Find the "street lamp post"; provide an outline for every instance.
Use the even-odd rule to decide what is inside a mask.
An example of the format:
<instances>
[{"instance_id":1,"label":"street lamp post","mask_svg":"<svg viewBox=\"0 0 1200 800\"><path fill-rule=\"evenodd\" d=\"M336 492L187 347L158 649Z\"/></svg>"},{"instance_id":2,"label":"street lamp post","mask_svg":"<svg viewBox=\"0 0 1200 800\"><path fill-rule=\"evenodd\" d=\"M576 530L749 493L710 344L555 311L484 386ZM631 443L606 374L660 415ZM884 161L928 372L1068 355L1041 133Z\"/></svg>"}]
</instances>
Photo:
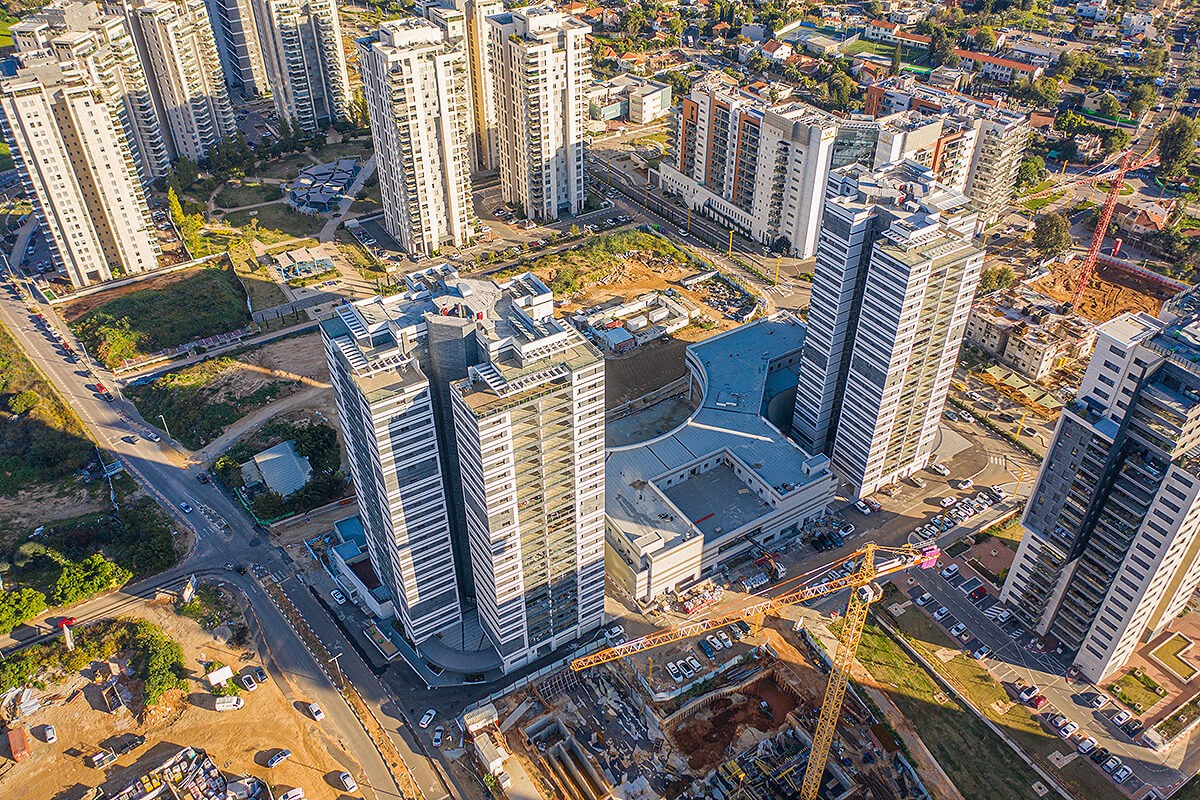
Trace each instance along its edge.
<instances>
[{"instance_id":1,"label":"street lamp post","mask_svg":"<svg viewBox=\"0 0 1200 800\"><path fill-rule=\"evenodd\" d=\"M160 413L158 418L162 421L164 430L168 435L168 437L173 438L173 437L168 427L164 416Z\"/></svg>"}]
</instances>

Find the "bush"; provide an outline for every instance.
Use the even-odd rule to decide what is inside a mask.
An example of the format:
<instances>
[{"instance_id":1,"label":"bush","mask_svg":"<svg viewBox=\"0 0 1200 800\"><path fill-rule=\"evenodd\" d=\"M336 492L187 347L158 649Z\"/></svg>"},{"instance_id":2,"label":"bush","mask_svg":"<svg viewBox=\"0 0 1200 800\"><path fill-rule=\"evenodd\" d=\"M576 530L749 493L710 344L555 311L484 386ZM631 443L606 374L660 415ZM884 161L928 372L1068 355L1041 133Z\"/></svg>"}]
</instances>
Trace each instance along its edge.
<instances>
[{"instance_id":1,"label":"bush","mask_svg":"<svg viewBox=\"0 0 1200 800\"><path fill-rule=\"evenodd\" d=\"M96 553L80 561L66 564L54 586L53 601L56 606L67 606L91 597L102 592L122 586L132 578L132 572L110 561L101 554Z\"/></svg>"},{"instance_id":2,"label":"bush","mask_svg":"<svg viewBox=\"0 0 1200 800\"><path fill-rule=\"evenodd\" d=\"M0 634L6 635L19 625L43 612L47 606L45 595L35 589L24 588L11 591L0 591Z\"/></svg>"},{"instance_id":3,"label":"bush","mask_svg":"<svg viewBox=\"0 0 1200 800\"><path fill-rule=\"evenodd\" d=\"M149 622L136 622L132 644L135 651L133 662L143 682L146 705L154 705L165 692L174 689L186 689L184 660L182 646Z\"/></svg>"}]
</instances>

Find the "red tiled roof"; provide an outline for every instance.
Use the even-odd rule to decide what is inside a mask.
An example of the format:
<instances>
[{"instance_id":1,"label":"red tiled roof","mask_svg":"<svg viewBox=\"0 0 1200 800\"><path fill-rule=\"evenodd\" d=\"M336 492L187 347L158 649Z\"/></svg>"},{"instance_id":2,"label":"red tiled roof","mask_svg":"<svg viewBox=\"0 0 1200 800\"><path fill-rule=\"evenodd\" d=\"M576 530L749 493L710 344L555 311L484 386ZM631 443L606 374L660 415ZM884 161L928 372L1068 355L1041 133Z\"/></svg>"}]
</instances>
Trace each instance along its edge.
<instances>
[{"instance_id":1,"label":"red tiled roof","mask_svg":"<svg viewBox=\"0 0 1200 800\"><path fill-rule=\"evenodd\" d=\"M1028 72L1032 72L1038 69L1036 66L1026 63L980 53L969 51L962 49L957 49L956 54L961 58L972 60L982 63L987 63L999 66L1007 67L1015 71Z\"/></svg>"}]
</instances>

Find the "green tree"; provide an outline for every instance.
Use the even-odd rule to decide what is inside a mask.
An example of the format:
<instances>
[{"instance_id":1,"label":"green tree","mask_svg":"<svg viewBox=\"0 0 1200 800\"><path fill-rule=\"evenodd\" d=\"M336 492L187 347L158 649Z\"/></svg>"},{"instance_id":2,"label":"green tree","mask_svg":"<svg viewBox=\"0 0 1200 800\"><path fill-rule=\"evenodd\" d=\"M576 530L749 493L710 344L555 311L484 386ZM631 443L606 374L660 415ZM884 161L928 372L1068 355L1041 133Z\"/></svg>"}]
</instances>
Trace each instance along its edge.
<instances>
[{"instance_id":1,"label":"green tree","mask_svg":"<svg viewBox=\"0 0 1200 800\"><path fill-rule=\"evenodd\" d=\"M1057 256L1066 252L1074 244L1070 231L1070 224L1066 218L1057 213L1048 213L1040 216L1036 221L1032 239L1033 247L1045 256Z\"/></svg>"},{"instance_id":2,"label":"green tree","mask_svg":"<svg viewBox=\"0 0 1200 800\"><path fill-rule=\"evenodd\" d=\"M1158 91L1151 82L1137 82L1129 91L1129 107L1131 116L1136 118L1142 116L1158 99Z\"/></svg>"},{"instance_id":3,"label":"green tree","mask_svg":"<svg viewBox=\"0 0 1200 800\"><path fill-rule=\"evenodd\" d=\"M172 165L171 182L182 190L185 190L192 186L199 178L200 173L199 166L193 161L183 156Z\"/></svg>"},{"instance_id":4,"label":"green tree","mask_svg":"<svg viewBox=\"0 0 1200 800\"><path fill-rule=\"evenodd\" d=\"M989 51L995 48L998 40L995 31L989 26L982 26L976 31L975 38L975 44L980 50Z\"/></svg>"},{"instance_id":5,"label":"green tree","mask_svg":"<svg viewBox=\"0 0 1200 800\"><path fill-rule=\"evenodd\" d=\"M1000 265L985 268L982 272L977 294L982 295L1006 288L1016 281L1016 276L1012 268L1007 265Z\"/></svg>"},{"instance_id":6,"label":"green tree","mask_svg":"<svg viewBox=\"0 0 1200 800\"><path fill-rule=\"evenodd\" d=\"M25 390L7 399L7 403L10 411L16 415L24 414L36 406L40 401L40 396L34 390Z\"/></svg>"},{"instance_id":7,"label":"green tree","mask_svg":"<svg viewBox=\"0 0 1200 800\"><path fill-rule=\"evenodd\" d=\"M1048 76L1043 76L1031 82L1027 93L1031 100L1044 107L1054 107L1060 102L1060 86L1057 80Z\"/></svg>"},{"instance_id":8,"label":"green tree","mask_svg":"<svg viewBox=\"0 0 1200 800\"><path fill-rule=\"evenodd\" d=\"M1120 113L1121 109L1120 101L1110 93L1105 92L1098 101L1098 109L1101 114L1107 117L1114 118Z\"/></svg>"},{"instance_id":9,"label":"green tree","mask_svg":"<svg viewBox=\"0 0 1200 800\"><path fill-rule=\"evenodd\" d=\"M45 596L40 592L31 588L25 588L12 591L0 591L0 635L6 635L19 625L43 612L47 606Z\"/></svg>"},{"instance_id":10,"label":"green tree","mask_svg":"<svg viewBox=\"0 0 1200 800\"><path fill-rule=\"evenodd\" d=\"M178 194L174 186L168 187L168 205L170 217L173 223L177 228L181 228L184 223L185 217Z\"/></svg>"},{"instance_id":11,"label":"green tree","mask_svg":"<svg viewBox=\"0 0 1200 800\"><path fill-rule=\"evenodd\" d=\"M96 553L78 562L65 564L53 590L53 601L56 606L66 606L89 598L97 594L123 585L131 579L132 573L109 560L101 554Z\"/></svg>"},{"instance_id":12,"label":"green tree","mask_svg":"<svg viewBox=\"0 0 1200 800\"><path fill-rule=\"evenodd\" d=\"M899 43L897 43L892 53L890 71L890 75L898 75L901 70L902 61L901 56L901 47Z\"/></svg>"},{"instance_id":13,"label":"green tree","mask_svg":"<svg viewBox=\"0 0 1200 800\"><path fill-rule=\"evenodd\" d=\"M136 624L132 645L136 653L132 660L143 683L146 705L152 706L168 691L175 689L187 689L187 683L183 677L186 673L182 646L167 636L162 630L147 622L140 622Z\"/></svg>"},{"instance_id":14,"label":"green tree","mask_svg":"<svg viewBox=\"0 0 1200 800\"><path fill-rule=\"evenodd\" d=\"M1018 184L1022 186L1032 185L1038 181L1045 167L1044 159L1040 156L1031 156L1023 159L1020 165L1018 175Z\"/></svg>"},{"instance_id":15,"label":"green tree","mask_svg":"<svg viewBox=\"0 0 1200 800\"><path fill-rule=\"evenodd\" d=\"M1181 174L1191 162L1195 149L1195 142L1200 129L1200 122L1184 116L1176 116L1161 131L1158 142L1158 150L1160 161L1160 172L1164 177L1171 178Z\"/></svg>"}]
</instances>

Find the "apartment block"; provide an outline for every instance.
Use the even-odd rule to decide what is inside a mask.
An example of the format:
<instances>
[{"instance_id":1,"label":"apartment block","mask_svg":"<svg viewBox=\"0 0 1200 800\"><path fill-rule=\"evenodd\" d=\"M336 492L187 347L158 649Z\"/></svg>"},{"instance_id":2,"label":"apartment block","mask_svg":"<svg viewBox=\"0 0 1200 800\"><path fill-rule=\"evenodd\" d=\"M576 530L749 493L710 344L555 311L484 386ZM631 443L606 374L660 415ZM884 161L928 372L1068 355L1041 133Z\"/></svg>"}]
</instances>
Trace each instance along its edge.
<instances>
[{"instance_id":1,"label":"apartment block","mask_svg":"<svg viewBox=\"0 0 1200 800\"><path fill-rule=\"evenodd\" d=\"M352 98L342 40L340 21L335 0L252 0L267 73L278 115L303 132L313 132L338 120L348 120Z\"/></svg>"},{"instance_id":2,"label":"apartment block","mask_svg":"<svg viewBox=\"0 0 1200 800\"><path fill-rule=\"evenodd\" d=\"M359 63L376 151L376 166L380 183L386 229L408 252L431 255L444 246L463 247L470 243L476 221L471 210L469 128L470 106L468 65L463 37L452 43L446 29L420 18L413 17L383 23L375 35L358 40Z\"/></svg>"},{"instance_id":3,"label":"apartment block","mask_svg":"<svg viewBox=\"0 0 1200 800\"><path fill-rule=\"evenodd\" d=\"M553 293L532 274L519 275L504 283L462 279L447 264L407 275L405 293L346 304L321 325L373 566L396 598L397 612L409 638L417 644L460 623L463 605L472 605L505 671L519 667L601 625L604 599L604 365L602 357L578 332L553 317Z\"/></svg>"},{"instance_id":4,"label":"apartment block","mask_svg":"<svg viewBox=\"0 0 1200 800\"><path fill-rule=\"evenodd\" d=\"M56 62L48 61L18 70L17 76L0 81L0 113L5 141L11 145L16 166L50 242L55 267L66 272L73 285L79 287L121 275L155 269L160 250L134 154L123 125L104 95L95 91L87 74Z\"/></svg>"},{"instance_id":5,"label":"apartment block","mask_svg":"<svg viewBox=\"0 0 1200 800\"><path fill-rule=\"evenodd\" d=\"M171 160L183 157L199 162L206 158L210 147L225 138L236 135L237 129L212 26L204 0L159 0L142 6L126 8L142 62L145 68L157 115L167 133L166 142Z\"/></svg>"},{"instance_id":6,"label":"apartment block","mask_svg":"<svg viewBox=\"0 0 1200 800\"><path fill-rule=\"evenodd\" d=\"M814 273L813 289L796 398L792 432L806 452L830 454L835 471L860 497L924 467L932 454L949 385L985 254L971 241L977 218L966 197L937 183L929 169L908 160L873 171L856 164L833 171L829 178Z\"/></svg>"},{"instance_id":7,"label":"apartment block","mask_svg":"<svg viewBox=\"0 0 1200 800\"><path fill-rule=\"evenodd\" d=\"M1195 456L1200 437L1200 317L1195 310L1168 322L1143 314L1126 314L1099 326L1096 347L1074 403L1063 411L1022 521L1026 531L1001 595L1026 624L1058 639L1087 679L1098 682L1121 667L1140 643L1151 639L1181 613L1200 583L1200 465Z\"/></svg>"},{"instance_id":8,"label":"apartment block","mask_svg":"<svg viewBox=\"0 0 1200 800\"><path fill-rule=\"evenodd\" d=\"M920 83L911 76L895 76L877 82L868 87L864 111L877 118L887 118L901 112L915 112L941 122L943 131L928 159L916 159L931 167L941 184L966 192L979 214L983 225L991 224L1000 217L1015 192L1018 170L1031 134L1027 115L999 107L995 102Z\"/></svg>"},{"instance_id":9,"label":"apartment block","mask_svg":"<svg viewBox=\"0 0 1200 800\"><path fill-rule=\"evenodd\" d=\"M72 62L75 68L85 73L94 88L103 93L134 151L141 179L147 182L166 175L170 167L170 156L150 87L127 18L122 14L102 9L95 2L54 2L10 27L15 46L25 61L48 59L62 63Z\"/></svg>"},{"instance_id":10,"label":"apartment block","mask_svg":"<svg viewBox=\"0 0 1200 800\"><path fill-rule=\"evenodd\" d=\"M1072 314L1059 302L1021 286L978 299L973 306L964 337L966 342L991 355L1032 381L1041 381L1067 363L1089 357L1095 341L1095 326L1085 318Z\"/></svg>"},{"instance_id":11,"label":"apartment block","mask_svg":"<svg viewBox=\"0 0 1200 800\"><path fill-rule=\"evenodd\" d=\"M532 219L557 220L563 213L577 215L584 207L583 123L588 113L585 86L591 79L589 50L585 38L591 27L548 6L530 6L488 17L498 136L497 149L503 200L521 207Z\"/></svg>"},{"instance_id":12,"label":"apartment block","mask_svg":"<svg viewBox=\"0 0 1200 800\"><path fill-rule=\"evenodd\" d=\"M216 43L229 90L239 92L244 98L251 98L271 92L258 30L255 20L252 0L207 0L209 13L216 37Z\"/></svg>"},{"instance_id":13,"label":"apartment block","mask_svg":"<svg viewBox=\"0 0 1200 800\"><path fill-rule=\"evenodd\" d=\"M417 13L449 31L461 27L468 67L471 104L470 121L470 144L475 169L487 172L498 170L498 140L495 78L492 63L491 27L486 18L505 12L501 0L451 0L447 2L416 2Z\"/></svg>"}]
</instances>

